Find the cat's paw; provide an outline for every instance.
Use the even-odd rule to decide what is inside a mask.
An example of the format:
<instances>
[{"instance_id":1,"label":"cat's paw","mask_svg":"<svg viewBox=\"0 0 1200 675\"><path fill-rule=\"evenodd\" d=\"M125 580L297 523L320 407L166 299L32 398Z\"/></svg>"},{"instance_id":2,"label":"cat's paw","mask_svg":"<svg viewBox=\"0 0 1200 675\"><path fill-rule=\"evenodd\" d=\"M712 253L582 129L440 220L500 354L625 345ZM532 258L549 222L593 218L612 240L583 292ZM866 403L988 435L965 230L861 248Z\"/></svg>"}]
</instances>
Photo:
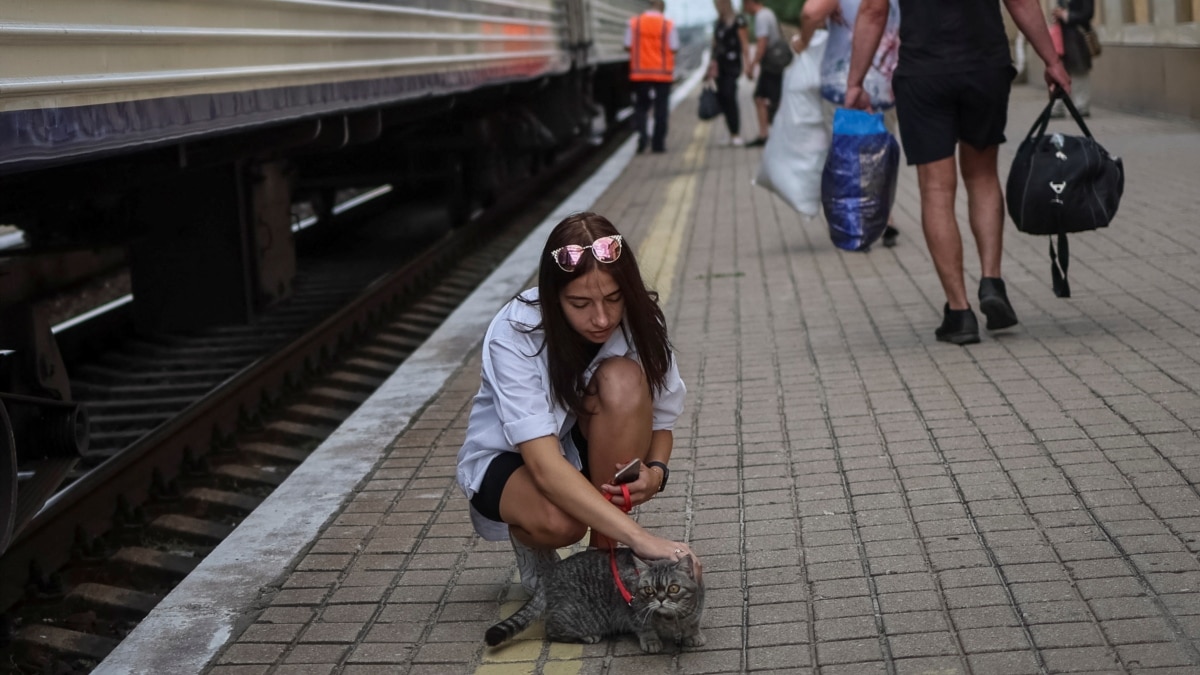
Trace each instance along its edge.
<instances>
[{"instance_id":1,"label":"cat's paw","mask_svg":"<svg viewBox=\"0 0 1200 675\"><path fill-rule=\"evenodd\" d=\"M638 636L641 649L644 653L656 654L661 652L663 648L663 644L657 636Z\"/></svg>"},{"instance_id":2,"label":"cat's paw","mask_svg":"<svg viewBox=\"0 0 1200 675\"><path fill-rule=\"evenodd\" d=\"M705 643L705 639L702 633L696 632L695 634L684 637L682 641L683 646L688 647L702 647Z\"/></svg>"},{"instance_id":3,"label":"cat's paw","mask_svg":"<svg viewBox=\"0 0 1200 675\"><path fill-rule=\"evenodd\" d=\"M590 636L583 636L579 638L579 642L586 644L595 644L600 642L604 638L601 636L588 635Z\"/></svg>"}]
</instances>

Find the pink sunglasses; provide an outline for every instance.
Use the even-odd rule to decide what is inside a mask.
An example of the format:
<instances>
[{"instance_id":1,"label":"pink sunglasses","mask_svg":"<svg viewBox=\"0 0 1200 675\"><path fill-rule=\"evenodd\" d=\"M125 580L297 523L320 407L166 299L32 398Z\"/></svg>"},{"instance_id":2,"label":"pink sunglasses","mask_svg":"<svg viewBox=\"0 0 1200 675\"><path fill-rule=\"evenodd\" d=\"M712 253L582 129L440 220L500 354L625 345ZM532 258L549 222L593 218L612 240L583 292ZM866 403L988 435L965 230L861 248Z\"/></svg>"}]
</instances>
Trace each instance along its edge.
<instances>
[{"instance_id":1,"label":"pink sunglasses","mask_svg":"<svg viewBox=\"0 0 1200 675\"><path fill-rule=\"evenodd\" d=\"M615 262L621 256L622 248L622 235L611 235L598 238L588 246L572 244L561 247L550 252L550 256L563 271L569 273L574 271L582 257L585 250L590 249L597 261L607 264Z\"/></svg>"}]
</instances>

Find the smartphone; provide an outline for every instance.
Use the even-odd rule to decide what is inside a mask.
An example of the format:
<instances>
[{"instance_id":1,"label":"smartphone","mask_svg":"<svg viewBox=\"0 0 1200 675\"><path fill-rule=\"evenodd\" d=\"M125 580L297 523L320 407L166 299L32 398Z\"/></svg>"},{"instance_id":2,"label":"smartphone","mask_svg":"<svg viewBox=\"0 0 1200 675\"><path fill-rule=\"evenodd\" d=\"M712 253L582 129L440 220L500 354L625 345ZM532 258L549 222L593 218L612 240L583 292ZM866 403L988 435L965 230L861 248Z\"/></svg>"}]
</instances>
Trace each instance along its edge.
<instances>
[{"instance_id":1,"label":"smartphone","mask_svg":"<svg viewBox=\"0 0 1200 675\"><path fill-rule=\"evenodd\" d=\"M619 485L631 482L637 479L640 472L641 460L636 458L616 472L613 479L612 484Z\"/></svg>"}]
</instances>

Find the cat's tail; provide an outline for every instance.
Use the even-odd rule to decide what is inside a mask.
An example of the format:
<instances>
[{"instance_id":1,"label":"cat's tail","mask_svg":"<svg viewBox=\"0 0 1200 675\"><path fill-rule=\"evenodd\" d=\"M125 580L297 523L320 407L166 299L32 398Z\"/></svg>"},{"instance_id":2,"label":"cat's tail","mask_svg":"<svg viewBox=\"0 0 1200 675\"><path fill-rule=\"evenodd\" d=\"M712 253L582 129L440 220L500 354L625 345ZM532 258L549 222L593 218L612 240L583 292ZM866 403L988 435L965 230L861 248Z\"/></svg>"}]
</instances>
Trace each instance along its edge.
<instances>
[{"instance_id":1,"label":"cat's tail","mask_svg":"<svg viewBox=\"0 0 1200 675\"><path fill-rule=\"evenodd\" d=\"M490 627L486 632L485 637L486 643L490 646L496 646L509 639L527 628L541 616L546 606L546 600L544 587L540 584L533 596L519 609L512 615Z\"/></svg>"}]
</instances>

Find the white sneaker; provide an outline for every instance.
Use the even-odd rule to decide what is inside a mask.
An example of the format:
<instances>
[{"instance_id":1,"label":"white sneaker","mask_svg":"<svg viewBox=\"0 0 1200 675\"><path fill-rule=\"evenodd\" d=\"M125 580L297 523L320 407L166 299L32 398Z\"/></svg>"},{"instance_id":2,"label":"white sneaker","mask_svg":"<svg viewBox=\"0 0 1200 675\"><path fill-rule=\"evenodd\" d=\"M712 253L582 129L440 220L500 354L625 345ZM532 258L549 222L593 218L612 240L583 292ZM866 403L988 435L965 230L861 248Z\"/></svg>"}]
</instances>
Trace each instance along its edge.
<instances>
[{"instance_id":1,"label":"white sneaker","mask_svg":"<svg viewBox=\"0 0 1200 675\"><path fill-rule=\"evenodd\" d=\"M526 545L513 536L510 529L509 537L514 551L521 580L522 587L532 595L538 588L541 576L551 567L560 561L556 551L552 549L535 549Z\"/></svg>"},{"instance_id":2,"label":"white sneaker","mask_svg":"<svg viewBox=\"0 0 1200 675\"><path fill-rule=\"evenodd\" d=\"M736 147L740 147L744 146L744 140L739 136L733 136L730 142L730 145Z\"/></svg>"}]
</instances>

